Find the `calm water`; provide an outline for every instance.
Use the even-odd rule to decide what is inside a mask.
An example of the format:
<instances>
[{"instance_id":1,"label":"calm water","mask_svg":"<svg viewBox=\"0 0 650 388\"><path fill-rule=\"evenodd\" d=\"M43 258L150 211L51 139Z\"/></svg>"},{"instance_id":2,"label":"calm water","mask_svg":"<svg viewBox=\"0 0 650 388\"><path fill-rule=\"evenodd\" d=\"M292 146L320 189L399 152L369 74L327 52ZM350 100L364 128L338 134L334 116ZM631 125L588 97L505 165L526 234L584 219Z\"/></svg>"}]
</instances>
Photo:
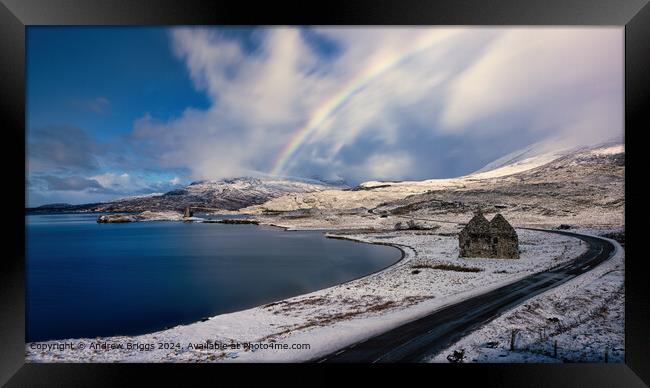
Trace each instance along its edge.
<instances>
[{"instance_id":1,"label":"calm water","mask_svg":"<svg viewBox=\"0 0 650 388\"><path fill-rule=\"evenodd\" d=\"M121 224L96 224L96 215L27 215L27 341L118 335L136 335L196 321L203 317L235 311L323 288L373 272L396 262L401 253L395 248L325 238L321 232L287 232L277 228L248 225L233 225L172 222L145 222Z\"/></svg>"}]
</instances>

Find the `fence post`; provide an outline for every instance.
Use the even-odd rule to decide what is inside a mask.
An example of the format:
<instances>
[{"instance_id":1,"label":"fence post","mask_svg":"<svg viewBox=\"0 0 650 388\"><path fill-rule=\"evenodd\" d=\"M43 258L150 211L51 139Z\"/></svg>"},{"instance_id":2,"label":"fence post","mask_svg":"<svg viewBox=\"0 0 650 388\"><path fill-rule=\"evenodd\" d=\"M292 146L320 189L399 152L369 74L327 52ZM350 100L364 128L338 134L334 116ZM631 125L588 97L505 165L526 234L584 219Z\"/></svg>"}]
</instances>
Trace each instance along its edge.
<instances>
[{"instance_id":1,"label":"fence post","mask_svg":"<svg viewBox=\"0 0 650 388\"><path fill-rule=\"evenodd\" d=\"M553 351L554 356L552 357L557 358L557 340L555 340L554 343L554 353Z\"/></svg>"},{"instance_id":2,"label":"fence post","mask_svg":"<svg viewBox=\"0 0 650 388\"><path fill-rule=\"evenodd\" d=\"M604 361L606 363L608 363L608 349L607 347L605 348Z\"/></svg>"},{"instance_id":3,"label":"fence post","mask_svg":"<svg viewBox=\"0 0 650 388\"><path fill-rule=\"evenodd\" d=\"M517 330L516 329L512 329L511 333L510 350L513 351L514 351L515 347L515 339L517 332Z\"/></svg>"}]
</instances>

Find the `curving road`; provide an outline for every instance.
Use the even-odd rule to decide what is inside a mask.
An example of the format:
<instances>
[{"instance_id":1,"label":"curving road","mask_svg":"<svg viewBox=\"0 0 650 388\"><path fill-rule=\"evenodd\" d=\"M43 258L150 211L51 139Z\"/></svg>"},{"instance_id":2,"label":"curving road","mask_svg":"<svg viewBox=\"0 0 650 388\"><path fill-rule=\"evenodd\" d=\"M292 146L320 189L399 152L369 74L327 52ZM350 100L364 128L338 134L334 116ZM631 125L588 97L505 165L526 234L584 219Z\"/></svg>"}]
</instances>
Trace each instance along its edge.
<instances>
[{"instance_id":1,"label":"curving road","mask_svg":"<svg viewBox=\"0 0 650 388\"><path fill-rule=\"evenodd\" d=\"M531 275L516 282L438 310L424 317L362 342L351 345L327 356L311 361L316 362L418 362L426 356L437 353L451 346L454 342L508 310L532 297L561 284L593 268L613 256L616 251L615 246L608 241L600 238L568 232L539 229L529 229L576 237L586 242L588 246L587 251L574 260L551 270Z\"/></svg>"}]
</instances>

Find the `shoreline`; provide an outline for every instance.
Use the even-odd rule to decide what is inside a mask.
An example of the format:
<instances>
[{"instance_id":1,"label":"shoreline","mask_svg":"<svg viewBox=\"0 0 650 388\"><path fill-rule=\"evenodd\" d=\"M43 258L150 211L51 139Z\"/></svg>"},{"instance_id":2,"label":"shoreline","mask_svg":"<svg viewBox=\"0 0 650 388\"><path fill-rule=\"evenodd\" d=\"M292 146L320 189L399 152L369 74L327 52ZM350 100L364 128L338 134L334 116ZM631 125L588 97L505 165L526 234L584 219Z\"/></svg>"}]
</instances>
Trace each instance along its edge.
<instances>
[{"instance_id":1,"label":"shoreline","mask_svg":"<svg viewBox=\"0 0 650 388\"><path fill-rule=\"evenodd\" d=\"M284 232L319 232L324 237L328 239L339 240L344 240L359 244L381 245L395 248L399 251L400 257L390 264L366 274L338 283L333 284L326 287L295 295L269 302L204 317L190 322L182 323L171 326L167 326L162 329L136 334L117 334L109 336L101 336L102 338L127 336L132 337L146 335L150 335L162 331L180 327L187 326L203 322L221 315L230 314L271 305L285 301L293 298L297 298L331 288L340 286L372 276L388 270L404 262L407 255L406 251L399 245L382 242L370 242L332 234L328 234L338 231L334 229L320 230L316 229L312 230L300 230L278 225L248 222L242 223L189 221L190 222L200 224L243 225L251 225L259 227L269 227L281 229ZM53 339L25 342L26 346L33 343L39 343L57 341L79 341L87 338L77 337L73 338L69 338ZM139 220L132 223L143 222L176 222L183 223L188 221L178 220ZM86 215L91 214L98 215L107 213L91 212L72 212L67 214L81 214ZM50 213L49 215L65 215L62 213ZM415 249L411 247L406 247L412 250L415 252ZM383 231L375 231L375 233L380 233ZM108 213L109 214L119 214L117 213Z\"/></svg>"},{"instance_id":2,"label":"shoreline","mask_svg":"<svg viewBox=\"0 0 650 388\"><path fill-rule=\"evenodd\" d=\"M372 234L336 237L357 242L393 246L404 253L400 260L376 272L319 290L236 312L216 315L203 322L180 325L166 330L135 336L119 336L71 340L75 343L98 340L110 343L121 343L129 341L169 340L184 342L212 340L217 341L304 341L316 347L307 353L264 355L249 353L221 353L216 360L221 361L242 358L251 361L304 361L327 353L335 347L348 345L395 327L429 312L500 285L514 281L531 273L546 269L555 260L565 261L581 249L581 245L564 238L547 239L538 232L525 233L524 250L528 252L521 261L509 260L472 259L471 263L483 267L485 271L475 274L458 273L446 271L425 271L420 275L412 275L408 262L427 260L442 261L457 260L448 249L455 249L457 242L453 237L424 235L391 231L390 237L378 236L373 239ZM42 354L30 349L27 342L27 359L31 362L80 362L84 360L95 362L115 361L122 362L161 361L181 362L186 361L213 362L215 355L190 350L172 354L166 351L154 352L149 356L126 352L109 355L90 352L84 356L71 352L64 354ZM514 268L514 273L510 269L502 275L492 275L496 269ZM394 243L378 242L378 238L390 238ZM562 250L567 242L571 248L565 254ZM420 283L406 286L403 281ZM413 240L414 246L405 243Z\"/></svg>"},{"instance_id":3,"label":"shoreline","mask_svg":"<svg viewBox=\"0 0 650 388\"><path fill-rule=\"evenodd\" d=\"M390 246L395 248L399 250L401 255L399 259L393 263L383 268L377 270L373 272L332 286L330 287L336 287L340 286L360 280L389 270L393 268L406 262L407 254L405 250L400 246L396 244L385 243L379 242L367 242L359 240L355 240L347 237L329 236L325 233L325 238L337 239L351 241L357 243L377 245L381 245ZM415 249L411 247L403 246L411 249L415 254Z\"/></svg>"}]
</instances>

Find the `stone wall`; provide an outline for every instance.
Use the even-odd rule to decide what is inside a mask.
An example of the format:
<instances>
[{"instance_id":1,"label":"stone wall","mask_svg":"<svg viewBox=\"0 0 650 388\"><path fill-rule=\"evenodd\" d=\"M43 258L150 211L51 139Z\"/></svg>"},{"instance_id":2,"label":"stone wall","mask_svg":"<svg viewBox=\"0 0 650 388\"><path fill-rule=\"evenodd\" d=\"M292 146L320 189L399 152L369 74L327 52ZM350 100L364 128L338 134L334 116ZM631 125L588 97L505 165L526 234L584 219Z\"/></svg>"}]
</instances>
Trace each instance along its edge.
<instances>
[{"instance_id":1,"label":"stone wall","mask_svg":"<svg viewBox=\"0 0 650 388\"><path fill-rule=\"evenodd\" d=\"M470 236L466 234L460 237L459 238L460 257L491 257L493 254L493 250L489 235L477 236Z\"/></svg>"},{"instance_id":2,"label":"stone wall","mask_svg":"<svg viewBox=\"0 0 650 388\"><path fill-rule=\"evenodd\" d=\"M459 257L477 257L519 259L518 237L513 227L498 213L490 223L481 213L477 213L459 234Z\"/></svg>"}]
</instances>

